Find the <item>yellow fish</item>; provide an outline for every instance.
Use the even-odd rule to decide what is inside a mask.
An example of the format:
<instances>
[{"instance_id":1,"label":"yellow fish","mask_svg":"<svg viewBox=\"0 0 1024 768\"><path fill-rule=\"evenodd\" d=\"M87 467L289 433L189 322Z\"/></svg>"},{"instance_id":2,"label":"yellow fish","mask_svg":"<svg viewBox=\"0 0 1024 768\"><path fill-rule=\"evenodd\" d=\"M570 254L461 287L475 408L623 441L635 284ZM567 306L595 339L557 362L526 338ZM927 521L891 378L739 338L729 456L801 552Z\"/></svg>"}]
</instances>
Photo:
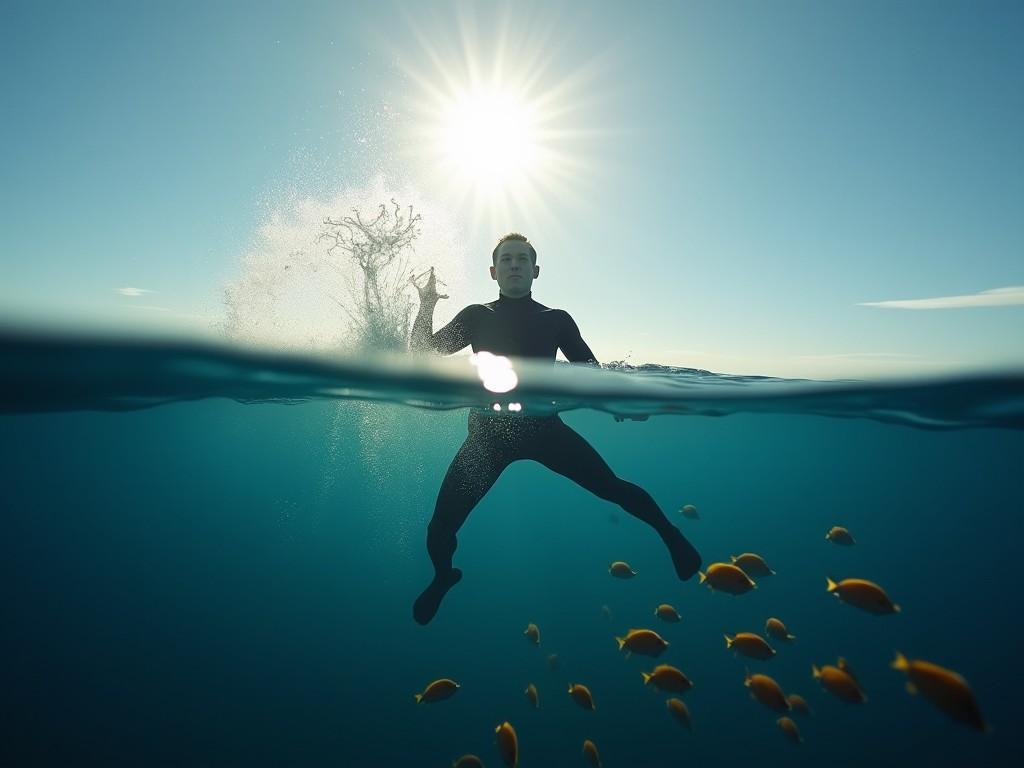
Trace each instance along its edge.
<instances>
[{"instance_id":1,"label":"yellow fish","mask_svg":"<svg viewBox=\"0 0 1024 768\"><path fill-rule=\"evenodd\" d=\"M770 709L781 712L789 711L790 706L781 688L775 680L767 675L757 674L752 675L748 673L743 683L751 690L752 697Z\"/></svg>"},{"instance_id":2,"label":"yellow fish","mask_svg":"<svg viewBox=\"0 0 1024 768\"><path fill-rule=\"evenodd\" d=\"M667 622L674 623L681 621L681 616L671 604L659 604L655 611L655 615Z\"/></svg>"},{"instance_id":3,"label":"yellow fish","mask_svg":"<svg viewBox=\"0 0 1024 768\"><path fill-rule=\"evenodd\" d=\"M540 634L539 629L536 624L530 622L523 633L534 645L539 645L540 641Z\"/></svg>"},{"instance_id":4,"label":"yellow fish","mask_svg":"<svg viewBox=\"0 0 1024 768\"><path fill-rule=\"evenodd\" d=\"M777 653L763 638L754 633L741 632L732 637L725 635L726 647L748 657L760 660L768 660Z\"/></svg>"},{"instance_id":5,"label":"yellow fish","mask_svg":"<svg viewBox=\"0 0 1024 768\"><path fill-rule=\"evenodd\" d=\"M499 753L508 768L518 768L518 753L519 749L517 735L514 727L507 721L496 727L496 742Z\"/></svg>"},{"instance_id":6,"label":"yellow fish","mask_svg":"<svg viewBox=\"0 0 1024 768\"><path fill-rule=\"evenodd\" d=\"M580 684L574 684L570 683L568 693L581 707L592 711L596 709L591 692L587 686Z\"/></svg>"},{"instance_id":7,"label":"yellow fish","mask_svg":"<svg viewBox=\"0 0 1024 768\"><path fill-rule=\"evenodd\" d=\"M645 685L652 684L660 690L680 693L684 693L694 686L684 673L674 666L662 664L655 667L651 673L640 672Z\"/></svg>"},{"instance_id":8,"label":"yellow fish","mask_svg":"<svg viewBox=\"0 0 1024 768\"><path fill-rule=\"evenodd\" d=\"M833 594L842 601L871 613L882 615L901 612L900 606L894 603L880 586L868 580L852 578L845 579L837 583L827 577L827 591Z\"/></svg>"},{"instance_id":9,"label":"yellow fish","mask_svg":"<svg viewBox=\"0 0 1024 768\"><path fill-rule=\"evenodd\" d=\"M776 721L778 726L792 743L798 744L802 742L798 727L794 721L789 716L783 716Z\"/></svg>"},{"instance_id":10,"label":"yellow fish","mask_svg":"<svg viewBox=\"0 0 1024 768\"><path fill-rule=\"evenodd\" d=\"M792 711L803 715L810 716L813 714L808 704L804 698L798 694L791 694L786 697Z\"/></svg>"},{"instance_id":11,"label":"yellow fish","mask_svg":"<svg viewBox=\"0 0 1024 768\"><path fill-rule=\"evenodd\" d=\"M444 678L431 682L422 693L414 696L416 703L435 703L453 696L459 688L459 684L450 679Z\"/></svg>"},{"instance_id":12,"label":"yellow fish","mask_svg":"<svg viewBox=\"0 0 1024 768\"><path fill-rule=\"evenodd\" d=\"M619 650L627 649L627 656L632 653L654 657L658 656L670 645L657 632L647 629L629 629L625 637L614 637L618 644Z\"/></svg>"},{"instance_id":13,"label":"yellow fish","mask_svg":"<svg viewBox=\"0 0 1024 768\"><path fill-rule=\"evenodd\" d=\"M609 565L609 573L614 577L624 579L632 578L637 575L637 572L632 569L629 564L623 561L615 561Z\"/></svg>"},{"instance_id":14,"label":"yellow fish","mask_svg":"<svg viewBox=\"0 0 1024 768\"><path fill-rule=\"evenodd\" d=\"M795 635L790 634L787 628L783 622L776 618L769 618L766 622L765 629L767 634L773 638L784 641L789 642L796 639Z\"/></svg>"},{"instance_id":15,"label":"yellow fish","mask_svg":"<svg viewBox=\"0 0 1024 768\"><path fill-rule=\"evenodd\" d=\"M727 563L714 563L708 566L707 571L699 574L701 584L707 583L710 589L738 595L754 589L756 585L742 569L735 565Z\"/></svg>"},{"instance_id":16,"label":"yellow fish","mask_svg":"<svg viewBox=\"0 0 1024 768\"><path fill-rule=\"evenodd\" d=\"M820 668L812 664L812 674L814 678L819 680L824 688L841 700L851 703L865 703L867 698L844 658L839 658L836 666L825 665Z\"/></svg>"},{"instance_id":17,"label":"yellow fish","mask_svg":"<svg viewBox=\"0 0 1024 768\"><path fill-rule=\"evenodd\" d=\"M525 693L534 709L539 709L539 700L537 688L532 682L526 687Z\"/></svg>"},{"instance_id":18,"label":"yellow fish","mask_svg":"<svg viewBox=\"0 0 1024 768\"><path fill-rule=\"evenodd\" d=\"M846 528L839 526L833 526L826 534L825 539L841 546L849 546L854 545L855 541L852 535Z\"/></svg>"},{"instance_id":19,"label":"yellow fish","mask_svg":"<svg viewBox=\"0 0 1024 768\"><path fill-rule=\"evenodd\" d=\"M601 763L598 751L593 741L588 739L584 741L583 748L583 754L590 765L594 768L601 768Z\"/></svg>"},{"instance_id":20,"label":"yellow fish","mask_svg":"<svg viewBox=\"0 0 1024 768\"><path fill-rule=\"evenodd\" d=\"M738 556L731 556L731 562L735 565L743 570L748 576L755 577L760 577L774 575L775 571L770 568L761 556L753 553L744 553Z\"/></svg>"},{"instance_id":21,"label":"yellow fish","mask_svg":"<svg viewBox=\"0 0 1024 768\"><path fill-rule=\"evenodd\" d=\"M692 725L689 711L687 705L680 699L674 697L667 699L666 706L673 718L678 722L692 732Z\"/></svg>"},{"instance_id":22,"label":"yellow fish","mask_svg":"<svg viewBox=\"0 0 1024 768\"><path fill-rule=\"evenodd\" d=\"M964 678L956 672L924 660L909 660L898 652L896 658L891 664L892 668L902 671L908 676L907 690L912 694L919 692L953 720L980 731L992 730L982 719L979 708L972 691Z\"/></svg>"}]
</instances>

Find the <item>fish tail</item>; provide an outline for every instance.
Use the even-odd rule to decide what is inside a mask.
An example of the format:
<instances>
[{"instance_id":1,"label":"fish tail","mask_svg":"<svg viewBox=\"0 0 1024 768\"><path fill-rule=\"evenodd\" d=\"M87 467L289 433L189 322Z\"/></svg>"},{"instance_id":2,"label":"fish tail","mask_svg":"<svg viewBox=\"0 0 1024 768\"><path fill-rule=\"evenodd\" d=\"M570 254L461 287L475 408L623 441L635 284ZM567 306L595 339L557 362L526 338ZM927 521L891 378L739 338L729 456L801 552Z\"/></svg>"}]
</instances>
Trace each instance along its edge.
<instances>
[{"instance_id":1,"label":"fish tail","mask_svg":"<svg viewBox=\"0 0 1024 768\"><path fill-rule=\"evenodd\" d=\"M896 653L896 657L890 666L894 669L902 671L906 671L909 667L908 661L902 653L897 651Z\"/></svg>"},{"instance_id":2,"label":"fish tail","mask_svg":"<svg viewBox=\"0 0 1024 768\"><path fill-rule=\"evenodd\" d=\"M703 584L707 579L707 575L703 572L699 572L699 584Z\"/></svg>"},{"instance_id":3,"label":"fish tail","mask_svg":"<svg viewBox=\"0 0 1024 768\"><path fill-rule=\"evenodd\" d=\"M625 644L625 639L621 637L616 636L615 639L617 641L618 645L618 650L622 650Z\"/></svg>"},{"instance_id":4,"label":"fish tail","mask_svg":"<svg viewBox=\"0 0 1024 768\"><path fill-rule=\"evenodd\" d=\"M728 636L729 635L724 635L724 638L726 642L726 645L727 649L732 647L734 640L735 639Z\"/></svg>"},{"instance_id":5,"label":"fish tail","mask_svg":"<svg viewBox=\"0 0 1024 768\"><path fill-rule=\"evenodd\" d=\"M894 612L899 613L901 612L901 608L900 605L896 604L894 604Z\"/></svg>"},{"instance_id":6,"label":"fish tail","mask_svg":"<svg viewBox=\"0 0 1024 768\"><path fill-rule=\"evenodd\" d=\"M812 664L812 675L814 679L821 679L821 671L817 666Z\"/></svg>"},{"instance_id":7,"label":"fish tail","mask_svg":"<svg viewBox=\"0 0 1024 768\"><path fill-rule=\"evenodd\" d=\"M652 676L653 675L643 672L641 672L642 677L645 685L648 684Z\"/></svg>"},{"instance_id":8,"label":"fish tail","mask_svg":"<svg viewBox=\"0 0 1024 768\"><path fill-rule=\"evenodd\" d=\"M424 697L420 694L415 694L414 697L417 704L421 702L423 698Z\"/></svg>"},{"instance_id":9,"label":"fish tail","mask_svg":"<svg viewBox=\"0 0 1024 768\"><path fill-rule=\"evenodd\" d=\"M826 577L827 583L827 592L834 592L837 588L838 584L829 577Z\"/></svg>"}]
</instances>

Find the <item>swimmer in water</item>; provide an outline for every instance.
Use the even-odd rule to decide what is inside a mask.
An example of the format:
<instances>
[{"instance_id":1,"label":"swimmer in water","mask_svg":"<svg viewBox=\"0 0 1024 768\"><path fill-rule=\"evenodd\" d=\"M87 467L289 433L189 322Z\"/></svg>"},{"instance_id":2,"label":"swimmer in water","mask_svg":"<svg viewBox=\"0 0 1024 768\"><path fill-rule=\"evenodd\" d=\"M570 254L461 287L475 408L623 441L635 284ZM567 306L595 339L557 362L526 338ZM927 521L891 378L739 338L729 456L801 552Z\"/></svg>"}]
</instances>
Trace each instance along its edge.
<instances>
[{"instance_id":1,"label":"swimmer in water","mask_svg":"<svg viewBox=\"0 0 1024 768\"><path fill-rule=\"evenodd\" d=\"M655 530L667 546L678 578L687 580L697 573L702 561L697 551L671 522L645 490L616 476L595 449L556 415L540 417L492 416L470 411L467 437L448 469L441 486L427 534L427 549L435 570L434 579L413 604L414 620L425 625L433 619L445 594L461 579L461 571L452 565L457 531L507 466L516 460L531 459L570 479L598 497L614 503ZM437 300L449 297L438 294L433 267L423 284L414 277L410 278L419 292L420 307L411 331L411 350L449 355L471 345L474 352L486 351L496 355L554 360L559 348L570 362L598 363L573 319L565 310L549 308L533 300L530 287L539 274L536 250L523 234L511 233L501 237L492 254L491 278L499 284L498 300L464 307L448 325L433 334L432 319Z\"/></svg>"}]
</instances>

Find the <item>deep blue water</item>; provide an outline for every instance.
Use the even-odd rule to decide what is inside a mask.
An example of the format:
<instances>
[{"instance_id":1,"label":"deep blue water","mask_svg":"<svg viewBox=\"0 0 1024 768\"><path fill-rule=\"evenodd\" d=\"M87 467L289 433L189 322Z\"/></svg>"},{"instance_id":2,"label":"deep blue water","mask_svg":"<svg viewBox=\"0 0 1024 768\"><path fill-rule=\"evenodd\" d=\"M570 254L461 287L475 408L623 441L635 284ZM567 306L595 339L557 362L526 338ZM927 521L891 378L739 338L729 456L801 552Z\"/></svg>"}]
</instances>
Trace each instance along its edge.
<instances>
[{"instance_id":1,"label":"deep blue water","mask_svg":"<svg viewBox=\"0 0 1024 768\"><path fill-rule=\"evenodd\" d=\"M470 392L422 374L396 397L393 379L368 369L336 399L269 362L263 376L201 372L214 391L184 384L166 367L139 364L139 350L30 359L6 346L0 440L2 487L0 679L0 763L7 765L241 765L446 766L468 751L499 767L493 728L508 719L519 732L522 767L583 765L582 739L595 740L606 768L690 765L997 765L1021 760L1020 525L1024 487L1024 431L1016 428L1024 389L1018 376L928 382L783 405L773 383L744 379L750 414L739 395L726 416L664 415L619 423L596 407L636 413L636 398L612 401L581 384L577 408L561 414L622 477L645 487L711 563L748 550L762 554L778 573L736 598L676 579L662 543L645 525L531 461L512 464L461 529L455 562L465 574L428 627L412 622L411 603L431 577L424 533L444 471L465 435L467 412L445 394ZM906 694L903 675L888 667L896 651L955 669L968 680L993 731L983 735L951 722L925 699ZM742 682L748 666L807 698L816 716L798 720L805 743L790 746L775 726L777 715L751 699ZM667 696L644 687L639 673L663 662L678 665L696 684L686 695L695 732L680 730L664 709ZM766 663L735 657L725 647L723 633L762 631L768 615L780 616L798 638ZM873 616L836 601L825 589L825 576L877 580L903 608L897 616ZM846 705L820 689L810 667L835 661L846 656L870 698L865 705ZM618 653L613 637L632 627L654 627L672 644L658 661ZM947 403L918 413L932 427L944 412L952 426L936 430L878 421L909 403ZM438 677L453 677L462 687L453 699L417 707L412 696ZM590 686L598 710L582 711L566 694L570 681ZM844 549L824 540L828 527L850 527L858 544ZM387 401L419 398L424 392L452 409L427 410ZM611 579L606 567L626 559L640 574L630 582ZM652 614L658 602L674 603L684 621L665 625ZM147 406L158 389L168 404L123 411L133 390ZM541 709L532 711L522 691L530 681L539 688ZM542 630L539 649L521 635L531 620ZM698 505L701 520L687 520L676 511L684 502ZM558 653L560 669L548 670L547 654ZM954 425L968 411L975 426Z\"/></svg>"}]
</instances>

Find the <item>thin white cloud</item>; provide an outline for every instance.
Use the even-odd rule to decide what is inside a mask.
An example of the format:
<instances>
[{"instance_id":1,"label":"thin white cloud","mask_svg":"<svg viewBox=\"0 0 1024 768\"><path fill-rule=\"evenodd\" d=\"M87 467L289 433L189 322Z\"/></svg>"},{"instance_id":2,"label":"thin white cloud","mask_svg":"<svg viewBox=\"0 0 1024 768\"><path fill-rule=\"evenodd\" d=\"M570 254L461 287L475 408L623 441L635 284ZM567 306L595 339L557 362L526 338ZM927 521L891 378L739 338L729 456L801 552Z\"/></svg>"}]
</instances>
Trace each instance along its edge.
<instances>
[{"instance_id":1,"label":"thin white cloud","mask_svg":"<svg viewBox=\"0 0 1024 768\"><path fill-rule=\"evenodd\" d=\"M116 291L123 296L136 297L148 293L152 293L156 292L150 289L131 287L124 287L116 289Z\"/></svg>"},{"instance_id":2,"label":"thin white cloud","mask_svg":"<svg viewBox=\"0 0 1024 768\"><path fill-rule=\"evenodd\" d=\"M897 300L859 303L859 305L886 308L920 310L1019 305L1024 304L1024 286L1011 286L983 291L975 294L919 299Z\"/></svg>"}]
</instances>

